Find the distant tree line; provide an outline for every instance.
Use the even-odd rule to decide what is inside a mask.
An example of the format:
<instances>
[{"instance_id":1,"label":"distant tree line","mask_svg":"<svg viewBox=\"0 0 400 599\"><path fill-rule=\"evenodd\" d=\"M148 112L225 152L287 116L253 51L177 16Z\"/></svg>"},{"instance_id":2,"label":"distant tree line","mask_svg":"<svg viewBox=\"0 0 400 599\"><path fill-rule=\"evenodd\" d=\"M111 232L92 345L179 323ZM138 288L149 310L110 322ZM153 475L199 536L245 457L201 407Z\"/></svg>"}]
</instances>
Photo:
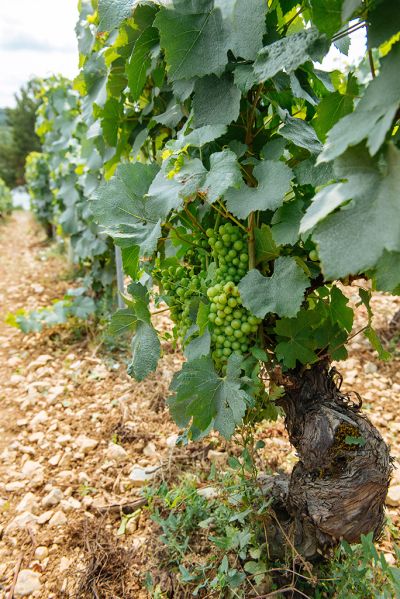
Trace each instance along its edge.
<instances>
[{"instance_id":1,"label":"distant tree line","mask_svg":"<svg viewBox=\"0 0 400 599\"><path fill-rule=\"evenodd\" d=\"M24 174L26 157L32 151L40 151L40 142L35 132L35 125L36 111L39 104L37 93L40 87L40 82L36 79L31 79L16 95L16 107L0 109L0 176L8 186L12 188L25 183Z\"/></svg>"}]
</instances>

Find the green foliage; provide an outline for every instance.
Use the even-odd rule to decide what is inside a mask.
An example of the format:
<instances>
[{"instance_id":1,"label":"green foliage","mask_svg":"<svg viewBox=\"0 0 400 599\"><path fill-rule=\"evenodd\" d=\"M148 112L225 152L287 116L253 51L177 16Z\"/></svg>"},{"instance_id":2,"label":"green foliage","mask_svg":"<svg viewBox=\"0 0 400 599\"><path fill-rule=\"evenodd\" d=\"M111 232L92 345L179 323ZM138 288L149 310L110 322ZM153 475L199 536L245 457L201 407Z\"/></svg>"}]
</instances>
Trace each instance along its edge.
<instances>
[{"instance_id":1,"label":"green foliage","mask_svg":"<svg viewBox=\"0 0 400 599\"><path fill-rule=\"evenodd\" d=\"M174 325L174 339L181 343L187 362L174 379L170 407L175 420L195 438L214 427L227 437L250 414L263 414L266 391L259 377L325 360L344 359L353 321L353 310L335 282L359 276L372 280L373 287L394 292L399 290L397 259L400 252L400 208L398 111L399 107L397 19L383 19L376 2L309 0L301 6L285 0L274 1L176 0L169 2L115 2L82 2L78 31L81 71L74 85L81 94L74 107L86 122L80 126L100 157L103 182L93 190L91 208L100 227L122 248L126 274L147 287L147 300L163 310L168 306ZM160 349L147 307L139 317L136 289L125 310L116 315L111 329L134 333L131 373L139 379L155 369ZM368 46L373 48L373 72L367 74L368 57L358 71L323 73L315 64L323 59L333 42L345 52L351 19L368 23ZM382 357L387 357L370 322L366 334ZM387 14L389 3L382 2L382 11ZM94 160L90 149L84 157Z\"/></svg>"},{"instance_id":2,"label":"green foliage","mask_svg":"<svg viewBox=\"0 0 400 599\"><path fill-rule=\"evenodd\" d=\"M0 217L4 218L7 215L11 212L12 208L12 197L11 192L4 181L0 177Z\"/></svg>"},{"instance_id":3,"label":"green foliage","mask_svg":"<svg viewBox=\"0 0 400 599\"><path fill-rule=\"evenodd\" d=\"M400 569L396 566L389 565L384 554L376 549L372 539L372 533L366 536L362 536L360 544L350 546L347 542L343 542L336 552L335 558L330 567L327 578L332 576L333 580L321 581L318 586L317 592L319 597L334 590L336 599L359 599L363 598L374 599L378 597L382 599L389 599L400 595ZM400 551L396 547L396 562L400 557Z\"/></svg>"},{"instance_id":4,"label":"green foliage","mask_svg":"<svg viewBox=\"0 0 400 599\"><path fill-rule=\"evenodd\" d=\"M229 457L230 471L220 475L213 468L207 481L199 483L188 475L176 486L169 489L165 483L156 489L146 489L152 520L159 526L161 546L158 550L157 570L148 572L145 583L152 597L162 596L164 588L160 570L166 570L174 580L174 588L191 596L230 596L229 591L234 591L233 596L241 598L272 593L279 594L279 590L289 586L308 597L344 599L390 599L398 596L400 589L400 572L398 566L389 565L384 554L376 549L372 540L372 535L362 536L360 544L352 545L344 542L336 549L329 562L322 560L313 566L312 573L298 564L293 569L274 556L274 541L265 544L265 527L269 528L274 521L268 505L258 486L248 474L252 464L245 448L240 457ZM400 551L395 547L397 564L400 558ZM209 493L209 497L201 492L204 487Z\"/></svg>"},{"instance_id":5,"label":"green foliage","mask_svg":"<svg viewBox=\"0 0 400 599\"><path fill-rule=\"evenodd\" d=\"M202 357L191 361L185 364L180 372L174 378L170 389L176 393L169 401L171 413L179 426L186 427L192 419L192 432L195 437L197 431L205 431L212 426L227 438L231 436L236 425L240 424L248 406L252 405L252 399L243 388L248 381L240 377L238 366L242 360L233 354L228 361L226 377L221 378L214 369L212 361L209 357Z\"/></svg>"},{"instance_id":6,"label":"green foliage","mask_svg":"<svg viewBox=\"0 0 400 599\"><path fill-rule=\"evenodd\" d=\"M303 302L305 291L309 285L309 280L304 271L297 263L295 259L289 256L277 258L275 265L273 276L266 278L257 270L252 270L240 281L239 290L244 306L257 316L263 318L269 313L274 313L281 317L294 317L298 312Z\"/></svg>"},{"instance_id":7,"label":"green foliage","mask_svg":"<svg viewBox=\"0 0 400 599\"><path fill-rule=\"evenodd\" d=\"M114 254L111 244L95 224L88 200L99 186L103 163L100 149L87 134L90 125L83 121L82 109L78 93L72 89L69 81L60 77L53 77L43 82L40 92L40 104L37 115L36 128L42 142L43 154L30 156L27 163L27 174L33 209L41 222L55 224L59 235L69 238L72 252L72 260L79 268L84 277L83 286L101 296L114 281Z\"/></svg>"},{"instance_id":8,"label":"green foliage","mask_svg":"<svg viewBox=\"0 0 400 599\"><path fill-rule=\"evenodd\" d=\"M25 183L24 175L26 158L31 151L40 151L40 142L38 137L35 132L35 125L36 113L39 103L37 96L40 86L40 81L36 79L32 79L26 85L22 86L18 94L15 95L16 104L14 108L7 108L5 111L6 119L0 129L0 175L6 182L8 186L13 187Z\"/></svg>"},{"instance_id":9,"label":"green foliage","mask_svg":"<svg viewBox=\"0 0 400 599\"><path fill-rule=\"evenodd\" d=\"M28 189L31 199L31 208L37 219L47 230L49 236L51 236L51 226L54 221L54 201L51 189L50 177L49 158L47 155L37 152L31 152L26 158L25 177Z\"/></svg>"},{"instance_id":10,"label":"green foliage","mask_svg":"<svg viewBox=\"0 0 400 599\"><path fill-rule=\"evenodd\" d=\"M86 288L70 289L62 300L56 300L51 306L39 309L28 313L23 309L18 310L14 313L9 313L5 320L8 325L19 328L24 334L40 332L44 328L51 327L67 323L69 319L87 320L89 316L93 315L96 309L96 305L93 299L85 295Z\"/></svg>"}]
</instances>

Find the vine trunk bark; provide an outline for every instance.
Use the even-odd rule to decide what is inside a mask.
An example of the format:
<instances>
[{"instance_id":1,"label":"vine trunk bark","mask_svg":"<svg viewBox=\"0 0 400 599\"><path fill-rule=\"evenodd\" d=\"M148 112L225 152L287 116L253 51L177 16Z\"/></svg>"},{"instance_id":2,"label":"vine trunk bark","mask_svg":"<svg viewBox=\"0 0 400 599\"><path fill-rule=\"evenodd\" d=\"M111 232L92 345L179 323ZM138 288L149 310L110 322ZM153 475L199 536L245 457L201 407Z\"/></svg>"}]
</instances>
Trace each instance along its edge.
<instances>
[{"instance_id":1,"label":"vine trunk bark","mask_svg":"<svg viewBox=\"0 0 400 599\"><path fill-rule=\"evenodd\" d=\"M264 492L274 496L274 510L279 526L271 521L272 549L279 553L286 537L290 537L298 552L308 559L312 559L334 546L342 539L351 542L358 542L362 534L373 532L374 538L378 537L382 529L384 520L384 506L392 470L392 462L388 447L378 431L361 411L361 398L355 393L356 402L340 391L342 379L338 372L325 363L316 365L309 370L294 370L284 379L285 393L280 403L286 415L286 426L290 440L297 451L299 459L289 478L283 476L267 477L264 482Z\"/></svg>"}]
</instances>

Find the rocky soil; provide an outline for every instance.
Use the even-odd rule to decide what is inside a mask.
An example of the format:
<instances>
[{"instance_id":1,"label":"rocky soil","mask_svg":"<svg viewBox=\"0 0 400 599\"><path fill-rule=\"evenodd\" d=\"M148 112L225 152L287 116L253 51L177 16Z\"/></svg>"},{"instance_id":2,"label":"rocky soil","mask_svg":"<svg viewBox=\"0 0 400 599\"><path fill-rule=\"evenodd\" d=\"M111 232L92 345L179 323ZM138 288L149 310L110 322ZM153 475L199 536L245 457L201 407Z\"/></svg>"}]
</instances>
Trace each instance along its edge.
<instances>
[{"instance_id":1,"label":"rocky soil","mask_svg":"<svg viewBox=\"0 0 400 599\"><path fill-rule=\"evenodd\" d=\"M143 383L135 383L126 374L126 354L122 348L105 347L98 333L88 324L80 328L67 326L27 336L3 323L6 314L21 308L33 309L60 298L71 283L65 259L43 241L43 235L28 213L16 212L8 222L0 228L0 598L31 596L45 599L94 596L85 594L87 579L97 577L96 568L103 555L117 580L107 593L104 587L98 597L128 597L139 599L147 597L141 580L151 559L147 550L157 531L140 499L140 490L148 481L176 479L183 471L199 472L213 461L223 464L232 447L215 437L183 449L175 449L177 430L170 420L165 404L170 379L181 363L182 357L168 342L163 345L163 358L156 373ZM360 334L350 341L350 357L338 367L344 376L343 389L359 391L371 418L391 446L394 458L400 457L400 356L387 363L381 363ZM266 442L263 458L265 467L290 469L296 458L288 442L282 422L262 424L256 434ZM377 314L375 326L383 331L400 306L400 299L376 293L372 304ZM395 471L388 500L388 515L397 527L400 522L400 475ZM359 308L355 331L366 323L365 310ZM380 542L390 561L394 559L385 534ZM169 328L168 319L160 314L158 328ZM345 290L352 300L356 301L356 288ZM127 526L123 534L120 528L121 520Z\"/></svg>"}]
</instances>

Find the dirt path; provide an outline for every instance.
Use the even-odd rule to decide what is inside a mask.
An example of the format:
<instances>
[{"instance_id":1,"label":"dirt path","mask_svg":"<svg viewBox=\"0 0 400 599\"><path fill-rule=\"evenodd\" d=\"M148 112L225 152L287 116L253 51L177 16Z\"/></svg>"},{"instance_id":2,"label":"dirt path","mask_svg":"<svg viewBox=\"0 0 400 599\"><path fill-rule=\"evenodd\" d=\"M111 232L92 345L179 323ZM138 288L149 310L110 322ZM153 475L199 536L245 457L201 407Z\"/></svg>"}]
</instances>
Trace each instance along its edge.
<instances>
[{"instance_id":1,"label":"dirt path","mask_svg":"<svg viewBox=\"0 0 400 599\"><path fill-rule=\"evenodd\" d=\"M175 430L165 417L164 399L171 376L181 358L167 350L156 375L140 385L134 385L127 375L122 353L108 354L104 361L96 353L99 343L95 337L82 337L81 331L62 327L26 337L3 322L7 313L22 308L31 309L46 305L63 294L69 286L65 261L44 243L43 235L27 213L17 212L7 224L0 226L0 519L2 538L0 545L0 598L6 597L16 565L22 556L21 570L28 569L32 572L27 584L40 587L33 596L49 599L62 596L68 585L68 573L79 552L65 547L71 526L83 516L94 519L95 507L128 502L138 494L129 476L135 465L145 468L159 465L165 451L169 451L166 441ZM111 442L118 439L126 440L125 448ZM131 596L139 597L137 585ZM115 518L110 527L119 528ZM162 435L160 431L160 416L163 421Z\"/></svg>"},{"instance_id":2,"label":"dirt path","mask_svg":"<svg viewBox=\"0 0 400 599\"><path fill-rule=\"evenodd\" d=\"M228 452L233 447L215 438L179 450L173 448L176 429L170 421L165 405L170 378L181 362L181 356L166 342L163 346L164 356L156 373L143 383L135 383L126 376L126 354L110 346L101 355L95 330L84 336L82 330L64 327L26 336L4 324L4 317L10 311L47 305L54 299L59 298L71 284L64 259L43 242L43 235L27 213L16 212L8 223L0 225L0 599L7 598L17 563L21 571L17 587L17 593L30 588L33 596L45 599L78 596L71 593L78 575L87 565L87 555L80 539L80 531L86 531L86 540L100 534L104 532L116 547L129 553L118 554L117 564L122 564L121 554L130 557L128 598L140 599L147 597L139 579L146 570L148 540L155 530L145 510L132 519L123 538L119 541L116 536L121 519L118 509L104 514L103 506L124 505L138 498L144 471L158 467L157 476L167 479L189 469L199 472L210 463L209 449ZM339 367L345 377L344 389L354 388L363 395L374 421L391 445L395 456L400 457L399 433L400 429L400 359L384 364L379 362L364 340L357 337L351 343L349 359ZM257 435L266 442L263 459L270 468L291 468L295 459L281 422L261 425ZM373 301L379 314L377 326L384 327L400 306L400 300L377 294ZM398 508L393 506L388 513L399 524ZM366 316L361 309L356 326L362 326ZM157 327L169 327L167 319L160 317ZM107 597L119 599L114 588Z\"/></svg>"}]
</instances>

